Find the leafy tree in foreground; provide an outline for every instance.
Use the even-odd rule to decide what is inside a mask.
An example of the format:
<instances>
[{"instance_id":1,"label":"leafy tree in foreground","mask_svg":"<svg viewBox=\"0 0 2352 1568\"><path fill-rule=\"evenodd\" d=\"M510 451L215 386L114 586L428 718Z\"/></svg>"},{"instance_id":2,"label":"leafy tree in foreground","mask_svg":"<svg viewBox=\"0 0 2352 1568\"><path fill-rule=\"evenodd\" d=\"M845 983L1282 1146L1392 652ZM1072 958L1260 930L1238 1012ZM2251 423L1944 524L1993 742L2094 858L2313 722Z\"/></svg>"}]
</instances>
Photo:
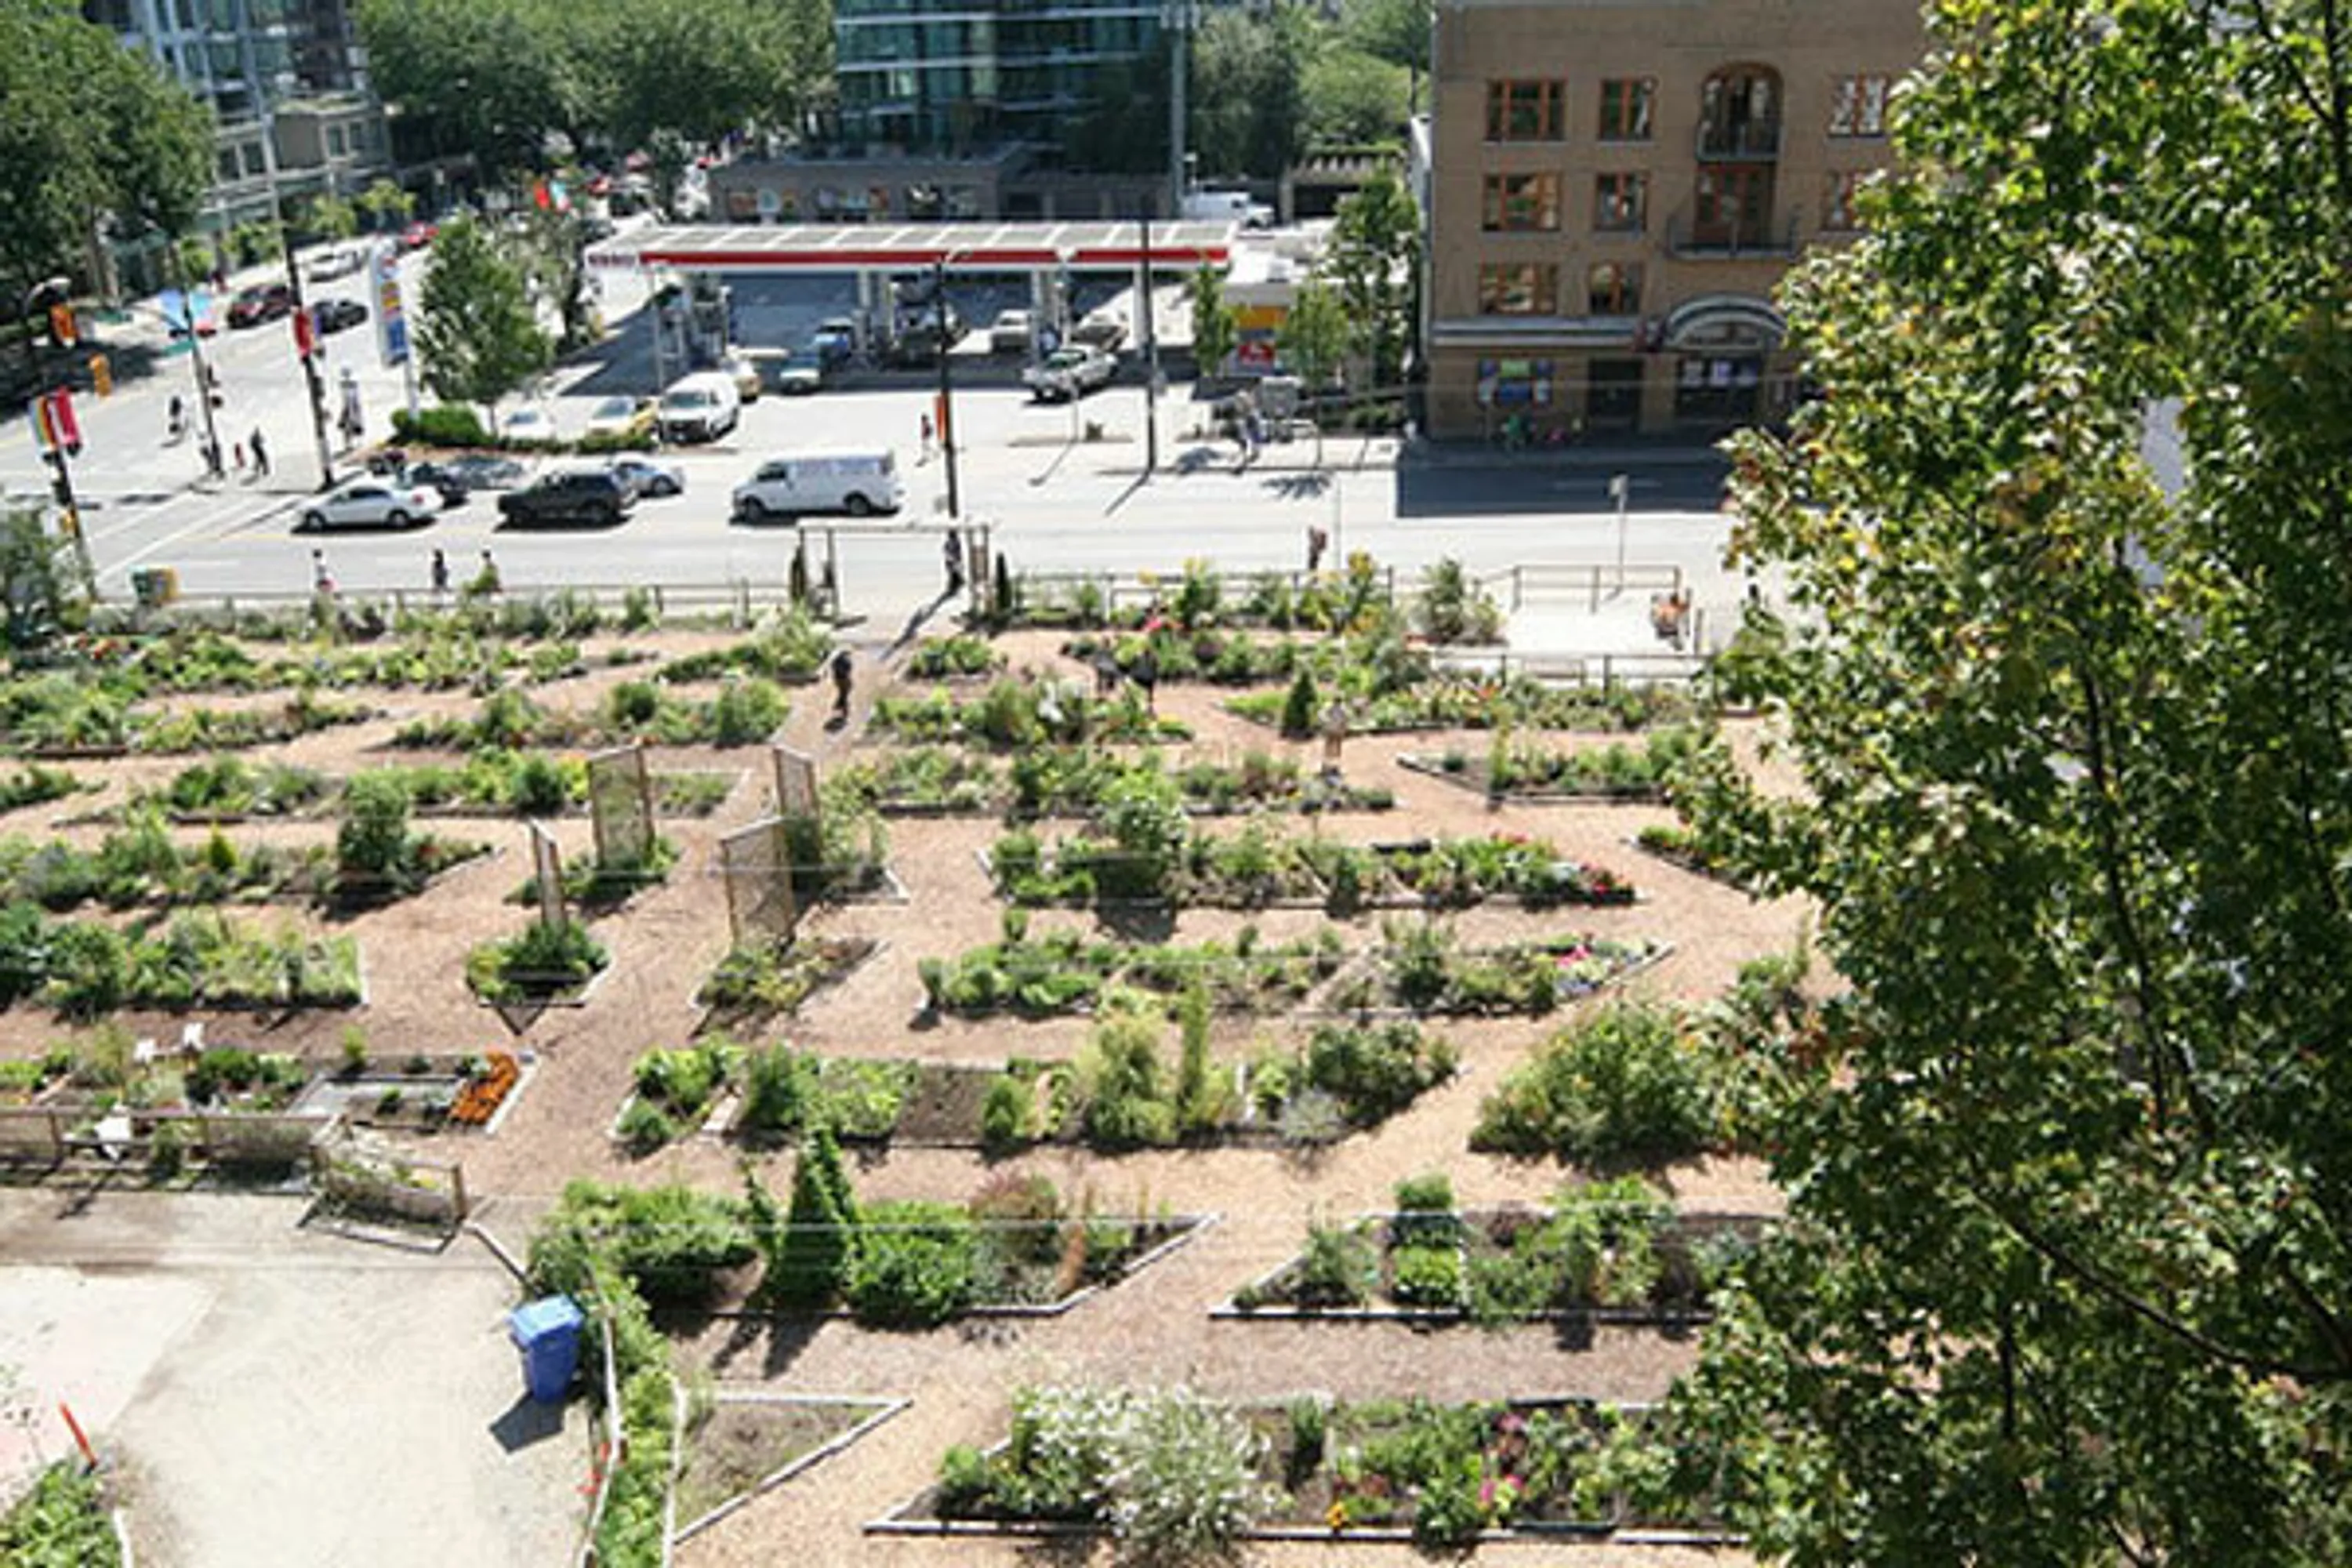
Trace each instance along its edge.
<instances>
[{"instance_id":1,"label":"leafy tree in foreground","mask_svg":"<svg viewBox=\"0 0 2352 1568\"><path fill-rule=\"evenodd\" d=\"M1373 387L1393 387L1402 381L1404 346L1410 332L1410 306L1421 219L1415 202L1394 174L1381 174L1339 204L1334 226L1328 264L1353 326L1357 342L1370 363Z\"/></svg>"},{"instance_id":2,"label":"leafy tree in foreground","mask_svg":"<svg viewBox=\"0 0 2352 1568\"><path fill-rule=\"evenodd\" d=\"M447 402L492 405L551 363L552 342L539 324L522 269L501 254L488 231L471 219L458 218L442 227L422 292L417 333L425 382L436 396Z\"/></svg>"},{"instance_id":3,"label":"leafy tree in foreground","mask_svg":"<svg viewBox=\"0 0 2352 1568\"><path fill-rule=\"evenodd\" d=\"M1221 276L1213 268L1203 265L1190 281L1192 336L1195 357L1201 376L1205 380L1220 374L1237 344L1239 332L1237 310L1224 300Z\"/></svg>"},{"instance_id":4,"label":"leafy tree in foreground","mask_svg":"<svg viewBox=\"0 0 2352 1568\"><path fill-rule=\"evenodd\" d=\"M1355 329L1336 289L1322 282L1311 280L1301 285L1277 332L1277 348L1282 363L1300 378L1307 398L1318 400L1340 368ZM1318 466L1322 460L1322 427L1319 416L1316 421Z\"/></svg>"},{"instance_id":5,"label":"leafy tree in foreground","mask_svg":"<svg viewBox=\"0 0 2352 1568\"><path fill-rule=\"evenodd\" d=\"M2183 0L2026 5L1941 0L1932 66L1897 114L1902 167L1874 197L1864 241L1793 276L1784 302L1823 394L1781 438L1749 434L1736 446L1742 555L1787 566L1795 616L1765 623L1724 680L1777 721L1811 787L1801 801L1755 793L1717 755L1693 808L1745 875L1818 900L1822 941L1852 992L1783 1058L1769 1132L1794 1221L1712 1332L1700 1372L1679 1394L1685 1430L1711 1432L1724 1495L1765 1558L1810 1564L2339 1563L2352 1559L2344 1461L2352 1442L2352 719L2342 694L2352 665L2352 337L2341 266L2352 224L2352 59L2334 5L2273 0L2218 9ZM2188 478L2168 496L2139 455L2147 408L2179 398Z\"/></svg>"}]
</instances>

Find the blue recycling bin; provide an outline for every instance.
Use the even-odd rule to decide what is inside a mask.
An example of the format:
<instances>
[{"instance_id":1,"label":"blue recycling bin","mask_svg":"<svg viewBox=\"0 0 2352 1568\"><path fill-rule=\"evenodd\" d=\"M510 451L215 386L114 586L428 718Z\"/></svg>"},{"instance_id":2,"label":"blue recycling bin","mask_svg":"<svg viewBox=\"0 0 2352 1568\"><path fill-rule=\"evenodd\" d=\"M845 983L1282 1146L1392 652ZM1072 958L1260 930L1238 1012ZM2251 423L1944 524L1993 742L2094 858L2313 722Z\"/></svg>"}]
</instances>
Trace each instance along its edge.
<instances>
[{"instance_id":1,"label":"blue recycling bin","mask_svg":"<svg viewBox=\"0 0 2352 1568\"><path fill-rule=\"evenodd\" d=\"M584 1314L568 1296L554 1296L528 1303L509 1313L509 1333L520 1352L528 1394L535 1402L558 1405L564 1401L577 1367Z\"/></svg>"}]
</instances>

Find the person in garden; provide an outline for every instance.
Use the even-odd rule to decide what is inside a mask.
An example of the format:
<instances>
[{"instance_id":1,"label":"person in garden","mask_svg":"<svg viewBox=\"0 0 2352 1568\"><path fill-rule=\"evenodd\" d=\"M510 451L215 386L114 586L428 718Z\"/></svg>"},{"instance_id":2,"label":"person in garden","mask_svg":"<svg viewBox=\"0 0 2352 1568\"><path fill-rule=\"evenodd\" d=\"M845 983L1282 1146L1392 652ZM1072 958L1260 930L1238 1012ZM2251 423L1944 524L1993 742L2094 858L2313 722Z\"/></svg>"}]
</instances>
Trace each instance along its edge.
<instances>
[{"instance_id":1,"label":"person in garden","mask_svg":"<svg viewBox=\"0 0 2352 1568\"><path fill-rule=\"evenodd\" d=\"M834 721L837 724L845 723L849 716L854 676L854 656L845 647L836 650L830 663L830 671L835 687Z\"/></svg>"}]
</instances>

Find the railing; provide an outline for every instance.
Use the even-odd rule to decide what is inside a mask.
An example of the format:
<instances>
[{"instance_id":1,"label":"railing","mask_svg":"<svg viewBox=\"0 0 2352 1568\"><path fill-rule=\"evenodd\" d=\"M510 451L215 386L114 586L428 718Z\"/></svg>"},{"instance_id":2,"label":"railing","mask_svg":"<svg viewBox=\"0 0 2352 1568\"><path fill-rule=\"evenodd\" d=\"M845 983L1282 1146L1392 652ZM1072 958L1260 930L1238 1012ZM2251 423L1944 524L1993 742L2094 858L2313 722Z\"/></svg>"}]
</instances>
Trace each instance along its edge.
<instances>
[{"instance_id":1,"label":"railing","mask_svg":"<svg viewBox=\"0 0 2352 1568\"><path fill-rule=\"evenodd\" d=\"M1503 648L1454 647L1437 650L1433 660L1439 670L1461 674L1527 679L1547 685L1578 688L1597 687L1605 691L1622 687L1691 683L1704 673L1712 660L1706 655L1663 652L1581 655L1517 653Z\"/></svg>"},{"instance_id":2,"label":"railing","mask_svg":"<svg viewBox=\"0 0 2352 1568\"><path fill-rule=\"evenodd\" d=\"M1172 605L1181 588L1185 574L1180 570L1159 574L1069 571L1021 571L1013 574L1014 599L1027 613L1083 610L1108 617L1122 610ZM1221 574L1221 616L1228 620L1251 599L1258 584L1270 579L1281 582L1294 598L1307 586L1345 584L1346 568L1342 560L1314 574L1299 570L1233 571ZM1393 566L1375 569L1373 598L1392 603L1398 588Z\"/></svg>"},{"instance_id":3,"label":"railing","mask_svg":"<svg viewBox=\"0 0 2352 1568\"><path fill-rule=\"evenodd\" d=\"M1769 161L1778 158L1781 143L1781 121L1776 117L1720 124L1702 122L1696 133L1696 149L1699 159L1720 161Z\"/></svg>"},{"instance_id":4,"label":"railing","mask_svg":"<svg viewBox=\"0 0 2352 1568\"><path fill-rule=\"evenodd\" d=\"M1668 224L1668 247L1671 253L1684 258L1786 258L1795 255L1799 247L1799 226L1794 215L1777 224L1768 222L1758 226L1700 224L1688 216L1678 216Z\"/></svg>"},{"instance_id":5,"label":"railing","mask_svg":"<svg viewBox=\"0 0 2352 1568\"><path fill-rule=\"evenodd\" d=\"M220 1163L245 1160L300 1161L316 1142L340 1120L332 1114L212 1111L170 1109L121 1110L122 1123L106 1134L96 1131L102 1119L90 1106L0 1107L0 1161L30 1160L55 1166L78 1158L97 1158L110 1163L146 1163L153 1157L157 1130L168 1125L188 1130L177 1152L191 1160Z\"/></svg>"},{"instance_id":6,"label":"railing","mask_svg":"<svg viewBox=\"0 0 2352 1568\"><path fill-rule=\"evenodd\" d=\"M1680 566L1631 564L1622 568L1605 563L1539 563L1517 565L1480 578L1481 584L1505 603L1506 608L1514 613L1533 603L1567 597L1585 599L1588 611L1598 612L1605 594L1612 597L1629 593L1642 595L1679 594L1684 586L1684 572Z\"/></svg>"},{"instance_id":7,"label":"railing","mask_svg":"<svg viewBox=\"0 0 2352 1568\"><path fill-rule=\"evenodd\" d=\"M373 608L391 616L450 610L473 605L499 614L535 606L593 605L601 616L617 617L627 613L633 601L649 604L655 620L723 616L739 627L749 625L765 609L788 607L793 602L788 583L739 580L709 584L573 584L504 591L484 596L418 588L341 588L333 595L336 607L347 615ZM117 608L142 626L171 621L310 613L316 601L316 593L298 590L256 590L217 595L177 595L166 605ZM811 609L825 613L813 583Z\"/></svg>"}]
</instances>

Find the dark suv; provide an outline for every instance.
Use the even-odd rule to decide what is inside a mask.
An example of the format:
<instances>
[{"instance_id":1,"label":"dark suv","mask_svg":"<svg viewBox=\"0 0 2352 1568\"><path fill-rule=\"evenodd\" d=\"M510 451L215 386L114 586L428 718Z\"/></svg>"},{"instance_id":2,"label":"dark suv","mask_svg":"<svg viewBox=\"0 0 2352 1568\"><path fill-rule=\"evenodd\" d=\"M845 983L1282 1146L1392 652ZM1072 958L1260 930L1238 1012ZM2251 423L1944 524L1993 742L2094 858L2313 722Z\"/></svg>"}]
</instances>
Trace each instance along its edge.
<instances>
[{"instance_id":1,"label":"dark suv","mask_svg":"<svg viewBox=\"0 0 2352 1568\"><path fill-rule=\"evenodd\" d=\"M581 470L549 473L523 489L502 494L498 500L502 520L511 524L576 522L607 525L619 523L635 506L635 497L629 486L611 470Z\"/></svg>"}]
</instances>

